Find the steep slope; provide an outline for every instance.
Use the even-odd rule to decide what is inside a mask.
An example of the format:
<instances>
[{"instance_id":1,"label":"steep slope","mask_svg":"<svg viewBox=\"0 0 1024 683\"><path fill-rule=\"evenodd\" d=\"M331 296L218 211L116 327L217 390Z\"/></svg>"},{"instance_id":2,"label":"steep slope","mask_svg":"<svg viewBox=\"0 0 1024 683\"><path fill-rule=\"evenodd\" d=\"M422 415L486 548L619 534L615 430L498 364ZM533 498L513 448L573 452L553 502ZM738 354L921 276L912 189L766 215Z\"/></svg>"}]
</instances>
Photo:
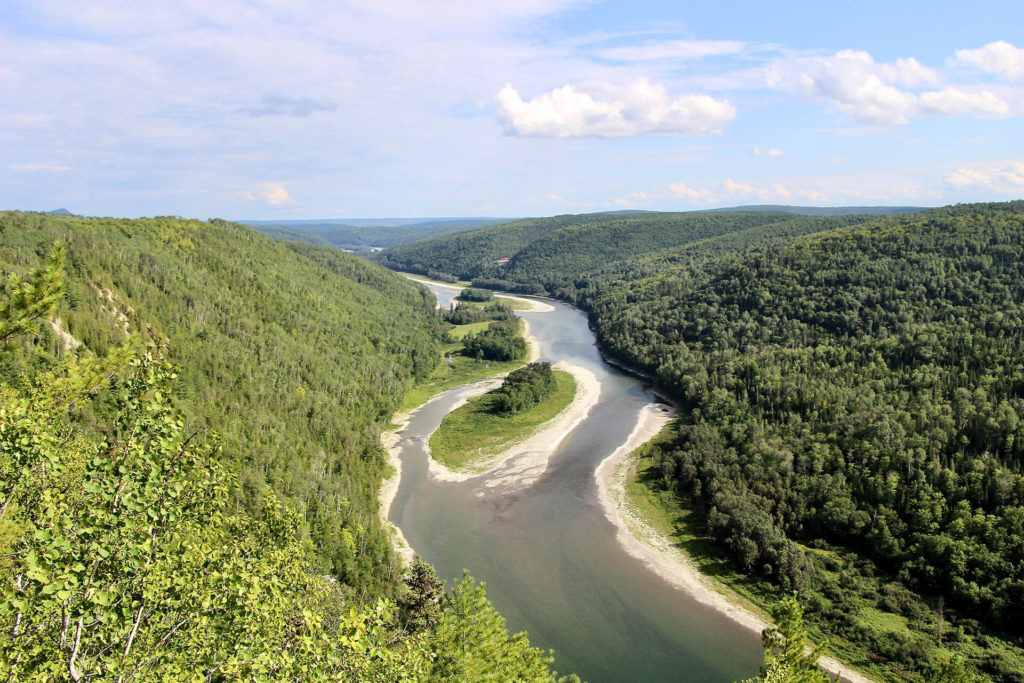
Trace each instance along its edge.
<instances>
[{"instance_id":1,"label":"steep slope","mask_svg":"<svg viewBox=\"0 0 1024 683\"><path fill-rule=\"evenodd\" d=\"M0 286L0 679L12 681L59 680L123 681L132 680L299 681L417 681L521 680L554 682L550 654L531 648L524 634L511 635L479 586L466 576L447 592L429 567L416 561L404 578L397 605L384 599L366 601L371 584L345 586L324 575L300 518L267 487L259 487L255 515L232 504L233 466L222 457L220 437L189 424L175 406L176 392L184 387L166 360L166 340L142 344L130 338L100 358L63 332L64 353L49 354L50 323L64 293L67 248L57 243L44 267L7 273ZM121 224L141 244L154 226L181 235L191 227L175 222L134 221ZM133 319L110 311L111 290L105 291L100 311L122 325ZM361 281L386 286L391 277L371 269L356 275ZM277 381L277 372L255 368L264 381ZM226 235L225 243L244 256L245 248ZM19 388L4 382L20 367ZM110 220L87 225L102 235ZM13 228L29 228L32 222L14 220ZM5 223L4 237L13 237L12 223ZM358 333L344 339L359 344ZM316 265L298 262L315 273Z\"/></svg>"},{"instance_id":2,"label":"steep slope","mask_svg":"<svg viewBox=\"0 0 1024 683\"><path fill-rule=\"evenodd\" d=\"M418 273L450 280L501 276L504 268L497 263L498 259L511 257L540 237L562 228L590 224L600 224L622 220L622 216L615 214L586 214L582 215L565 215L548 218L527 219L399 246L386 250L377 257L378 262L392 269Z\"/></svg>"},{"instance_id":3,"label":"steep slope","mask_svg":"<svg viewBox=\"0 0 1024 683\"><path fill-rule=\"evenodd\" d=\"M376 435L414 379L432 371L438 350L432 299L426 291L378 267L334 250L275 242L238 225L163 218L132 220L98 219L13 212L0 214L0 265L9 271L26 272L60 239L67 244L66 292L55 327L43 326L23 353L7 360L3 376L15 383L54 356L105 352L130 334L166 337L170 343L169 359L182 367L177 381L182 407L194 425L218 431L228 467L240 475L235 499L258 517L264 482L304 515L303 532L313 539L323 571L372 594L389 590L394 580L390 549L378 521L376 496L384 465Z\"/></svg>"}]
</instances>

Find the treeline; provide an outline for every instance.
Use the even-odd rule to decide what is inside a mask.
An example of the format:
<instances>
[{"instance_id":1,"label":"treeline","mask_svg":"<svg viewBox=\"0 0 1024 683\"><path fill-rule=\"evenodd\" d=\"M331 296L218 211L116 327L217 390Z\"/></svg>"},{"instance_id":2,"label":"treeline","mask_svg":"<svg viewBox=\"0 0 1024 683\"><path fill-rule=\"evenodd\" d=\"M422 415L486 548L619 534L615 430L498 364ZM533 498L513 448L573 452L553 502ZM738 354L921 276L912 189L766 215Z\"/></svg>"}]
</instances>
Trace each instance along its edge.
<instances>
[{"instance_id":1,"label":"treeline","mask_svg":"<svg viewBox=\"0 0 1024 683\"><path fill-rule=\"evenodd\" d=\"M63 358L110 352L130 334L169 339L168 360L182 366L174 384L189 426L218 432L224 464L236 475L232 503L260 520L265 486L301 514L300 534L312 538L320 571L367 595L391 594L396 586L395 562L377 513L377 492L386 464L376 435L410 385L435 367L441 333L433 298L426 290L369 263L331 249L274 242L237 225L166 218L123 220L8 212L0 214L0 269L24 274L41 261L58 239L66 243L65 287L53 325L43 325L10 347L0 368L0 380L23 390L31 378ZM100 429L111 423L107 406L114 398L102 392L80 418Z\"/></svg>"},{"instance_id":2,"label":"treeline","mask_svg":"<svg viewBox=\"0 0 1024 683\"><path fill-rule=\"evenodd\" d=\"M452 310L444 312L443 316L446 321L454 325L461 325L487 321L502 320L511 320L515 317L512 308L506 304L496 302L487 306L477 306L460 303Z\"/></svg>"},{"instance_id":3,"label":"treeline","mask_svg":"<svg viewBox=\"0 0 1024 683\"><path fill-rule=\"evenodd\" d=\"M462 355L473 357L484 360L501 361L519 360L525 357L527 350L527 342L518 334L519 322L517 317L512 319L500 320L491 323L487 329L475 334L467 335L463 341Z\"/></svg>"},{"instance_id":4,"label":"treeline","mask_svg":"<svg viewBox=\"0 0 1024 683\"><path fill-rule=\"evenodd\" d=\"M462 301L473 302L486 302L493 301L494 297L492 290L480 288L469 287L461 290L457 298Z\"/></svg>"},{"instance_id":5,"label":"treeline","mask_svg":"<svg viewBox=\"0 0 1024 683\"><path fill-rule=\"evenodd\" d=\"M513 371L505 378L501 387L493 392L494 400L491 407L500 414L511 415L528 410L553 394L557 385L549 362L534 362Z\"/></svg>"}]
</instances>

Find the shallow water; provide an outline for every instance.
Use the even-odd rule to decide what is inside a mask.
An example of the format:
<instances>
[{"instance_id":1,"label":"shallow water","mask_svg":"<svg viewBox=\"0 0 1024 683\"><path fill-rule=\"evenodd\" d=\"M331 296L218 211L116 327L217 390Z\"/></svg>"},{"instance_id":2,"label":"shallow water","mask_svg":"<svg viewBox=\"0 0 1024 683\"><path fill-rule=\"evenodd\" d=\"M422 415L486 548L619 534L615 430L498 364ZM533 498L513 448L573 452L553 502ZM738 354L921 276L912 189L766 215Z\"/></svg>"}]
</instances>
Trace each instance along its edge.
<instances>
[{"instance_id":1,"label":"shallow water","mask_svg":"<svg viewBox=\"0 0 1024 683\"><path fill-rule=\"evenodd\" d=\"M507 619L510 631L528 631L532 645L555 650L555 668L562 673L574 672L590 683L617 681L732 681L754 676L763 656L758 637L669 585L620 547L598 501L594 472L599 463L624 442L635 425L641 408L655 400L643 384L602 362L583 313L554 301L555 312L520 312L541 345L541 360L578 364L594 372L602 387L600 399L585 421L560 445L544 475L528 489L482 488L480 478L456 484L429 479L424 442L459 398L455 389L416 412L401 437L402 478L388 517L401 528L411 547L435 567L449 585L467 568L476 580L486 582L488 596ZM431 285L446 309L457 290Z\"/></svg>"}]
</instances>

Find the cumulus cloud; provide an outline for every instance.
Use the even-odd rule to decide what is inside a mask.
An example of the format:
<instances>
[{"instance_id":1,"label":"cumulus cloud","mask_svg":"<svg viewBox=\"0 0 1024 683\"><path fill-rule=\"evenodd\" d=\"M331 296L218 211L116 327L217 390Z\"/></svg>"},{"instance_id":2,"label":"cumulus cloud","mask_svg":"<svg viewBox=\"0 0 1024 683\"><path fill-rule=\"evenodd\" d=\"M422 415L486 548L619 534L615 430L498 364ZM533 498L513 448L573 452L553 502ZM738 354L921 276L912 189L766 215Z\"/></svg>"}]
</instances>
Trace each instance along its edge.
<instances>
[{"instance_id":1,"label":"cumulus cloud","mask_svg":"<svg viewBox=\"0 0 1024 683\"><path fill-rule=\"evenodd\" d=\"M745 43L737 41L717 40L676 40L672 41L654 42L638 46L628 46L602 49L597 52L596 56L607 60L632 62L641 61L678 60L698 59L706 57L736 54L744 49Z\"/></svg>"},{"instance_id":2,"label":"cumulus cloud","mask_svg":"<svg viewBox=\"0 0 1024 683\"><path fill-rule=\"evenodd\" d=\"M697 136L720 131L721 126L733 118L737 110L727 101L715 99L705 94L689 94L671 98L664 86L646 79L641 79L624 86L600 84L587 87L567 85L525 101L511 84L507 84L497 95L499 113L505 124L506 132L513 135L567 138L592 136L610 138L649 134Z\"/></svg>"},{"instance_id":3,"label":"cumulus cloud","mask_svg":"<svg viewBox=\"0 0 1024 683\"><path fill-rule=\"evenodd\" d=\"M696 188L691 187L681 182L670 184L668 189L675 197L693 203L715 203L733 200L744 200L757 199L763 201L789 201L795 194L810 199L809 191L802 190L795 192L780 184L757 186L735 180L731 178L727 178L714 189L706 187Z\"/></svg>"},{"instance_id":4,"label":"cumulus cloud","mask_svg":"<svg viewBox=\"0 0 1024 683\"><path fill-rule=\"evenodd\" d=\"M1018 161L1008 161L983 164L973 164L959 168L946 177L946 182L957 189L977 189L1004 194L1020 195L1024 190L1024 162Z\"/></svg>"},{"instance_id":5,"label":"cumulus cloud","mask_svg":"<svg viewBox=\"0 0 1024 683\"><path fill-rule=\"evenodd\" d=\"M1015 47L1013 44L1003 41L988 43L982 48L970 50L957 50L955 58L950 62L956 65L968 66L983 71L999 75L1011 80L1018 79L1024 77L1024 49Z\"/></svg>"},{"instance_id":6,"label":"cumulus cloud","mask_svg":"<svg viewBox=\"0 0 1024 683\"><path fill-rule=\"evenodd\" d=\"M316 112L324 112L337 110L337 105L327 100L319 100L308 97L291 97L273 94L263 94L259 106L249 108L242 110L253 117L274 116L291 116L301 118L305 118Z\"/></svg>"},{"instance_id":7,"label":"cumulus cloud","mask_svg":"<svg viewBox=\"0 0 1024 683\"><path fill-rule=\"evenodd\" d=\"M896 125L908 123L913 116L958 116L970 114L997 117L1010 115L1010 105L989 90L966 90L955 87L919 92L898 87L912 88L939 84L937 73L913 59L901 59L891 63L877 63L867 51L843 50L829 57L795 59L775 65L768 72L769 85L787 90L811 100L825 99L833 108L849 114L862 123L873 125Z\"/></svg>"},{"instance_id":8,"label":"cumulus cloud","mask_svg":"<svg viewBox=\"0 0 1024 683\"><path fill-rule=\"evenodd\" d=\"M752 151L754 155L758 156L779 157L784 156L784 152L781 150L776 148L772 148L764 149L759 146L755 146Z\"/></svg>"},{"instance_id":9,"label":"cumulus cloud","mask_svg":"<svg viewBox=\"0 0 1024 683\"><path fill-rule=\"evenodd\" d=\"M261 201L273 207L279 207L294 204L294 201L287 190L283 185L276 183L263 183L258 188L249 191L245 193L245 197L251 201Z\"/></svg>"}]
</instances>

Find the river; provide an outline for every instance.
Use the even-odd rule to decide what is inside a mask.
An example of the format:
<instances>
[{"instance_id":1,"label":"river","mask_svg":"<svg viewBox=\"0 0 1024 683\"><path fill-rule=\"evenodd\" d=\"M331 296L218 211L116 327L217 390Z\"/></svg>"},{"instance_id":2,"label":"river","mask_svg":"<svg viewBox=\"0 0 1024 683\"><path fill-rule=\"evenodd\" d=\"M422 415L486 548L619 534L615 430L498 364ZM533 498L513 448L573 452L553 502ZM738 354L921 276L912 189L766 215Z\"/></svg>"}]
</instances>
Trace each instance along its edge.
<instances>
[{"instance_id":1,"label":"river","mask_svg":"<svg viewBox=\"0 0 1024 683\"><path fill-rule=\"evenodd\" d=\"M554 312L520 312L541 347L541 360L578 364L597 375L602 395L586 419L558 446L544 474L529 487L485 486L480 478L458 483L437 481L429 476L424 442L459 398L460 390L451 390L414 412L400 436L401 481L388 514L415 551L434 566L449 585L467 568L476 580L486 582L488 596L506 618L511 632L527 631L533 646L555 650L555 667L561 674L575 673L590 683L649 681L732 681L755 676L763 654L756 635L668 584L623 550L599 503L594 473L599 463L627 440L642 408L655 400L643 383L602 362L584 314L573 308L553 301ZM458 289L429 284L444 308Z\"/></svg>"}]
</instances>

